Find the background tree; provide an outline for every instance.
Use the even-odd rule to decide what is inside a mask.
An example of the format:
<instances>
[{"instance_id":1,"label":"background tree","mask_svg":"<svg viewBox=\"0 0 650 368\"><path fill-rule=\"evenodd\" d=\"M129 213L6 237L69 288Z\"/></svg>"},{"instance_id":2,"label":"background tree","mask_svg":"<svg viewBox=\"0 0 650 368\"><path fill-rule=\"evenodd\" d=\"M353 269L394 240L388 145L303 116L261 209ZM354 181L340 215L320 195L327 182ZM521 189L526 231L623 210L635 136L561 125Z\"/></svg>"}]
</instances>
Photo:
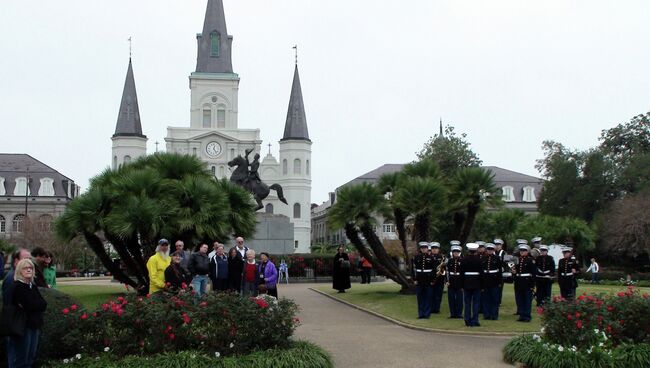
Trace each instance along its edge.
<instances>
[{"instance_id":1,"label":"background tree","mask_svg":"<svg viewBox=\"0 0 650 368\"><path fill-rule=\"evenodd\" d=\"M230 236L250 236L255 226L252 197L242 189L223 181L216 181L199 159L193 156L161 153L137 159L134 163L122 166L116 170L107 170L91 180L89 191L71 201L64 214L55 221L56 233L63 242L82 236L107 269L120 281L140 290L147 290L149 281L146 266L146 259L153 254L158 239L162 238L183 240L187 245L226 239ZM105 247L102 237L108 240L126 267L128 273L123 272L112 260Z\"/></svg>"},{"instance_id":2,"label":"background tree","mask_svg":"<svg viewBox=\"0 0 650 368\"><path fill-rule=\"evenodd\" d=\"M605 254L619 257L623 256L628 257L636 257L650 254L650 189L643 192L627 196L610 204L604 213L600 223L599 230L600 240L599 249Z\"/></svg>"},{"instance_id":3,"label":"background tree","mask_svg":"<svg viewBox=\"0 0 650 368\"><path fill-rule=\"evenodd\" d=\"M505 243L506 247L514 243L517 237L517 230L520 222L523 221L526 215L521 209L512 209L504 208L496 212L483 212L477 216L471 235L471 239L481 239L490 242L496 238L501 238Z\"/></svg>"},{"instance_id":4,"label":"background tree","mask_svg":"<svg viewBox=\"0 0 650 368\"><path fill-rule=\"evenodd\" d=\"M444 135L441 127L440 132L429 139L417 156L419 160L430 159L436 163L444 176L451 176L458 168L473 167L479 167L482 163L477 154L472 151L469 143L466 138L466 132L457 136L452 125L446 125Z\"/></svg>"},{"instance_id":5,"label":"background tree","mask_svg":"<svg viewBox=\"0 0 650 368\"><path fill-rule=\"evenodd\" d=\"M562 244L572 246L578 255L582 259L595 248L595 231L584 220L571 217L563 217L544 215L532 215L525 216L518 226L516 233L520 237L526 239L530 239L535 236L541 236L546 244Z\"/></svg>"}]
</instances>

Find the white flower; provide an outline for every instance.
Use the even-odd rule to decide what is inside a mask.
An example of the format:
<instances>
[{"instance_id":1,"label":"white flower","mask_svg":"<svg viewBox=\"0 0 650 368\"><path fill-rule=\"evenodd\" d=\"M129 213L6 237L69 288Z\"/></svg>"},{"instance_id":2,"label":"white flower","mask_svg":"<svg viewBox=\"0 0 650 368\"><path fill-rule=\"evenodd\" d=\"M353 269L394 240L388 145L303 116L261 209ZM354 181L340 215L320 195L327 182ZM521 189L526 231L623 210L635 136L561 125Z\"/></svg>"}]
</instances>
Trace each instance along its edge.
<instances>
[{"instance_id":1,"label":"white flower","mask_svg":"<svg viewBox=\"0 0 650 368\"><path fill-rule=\"evenodd\" d=\"M77 359L81 359L81 354L76 354L75 357Z\"/></svg>"},{"instance_id":2,"label":"white flower","mask_svg":"<svg viewBox=\"0 0 650 368\"><path fill-rule=\"evenodd\" d=\"M231 349L235 346L235 344L231 342L229 346Z\"/></svg>"},{"instance_id":3,"label":"white flower","mask_svg":"<svg viewBox=\"0 0 650 368\"><path fill-rule=\"evenodd\" d=\"M532 337L534 341L541 341L541 337L539 335L535 334Z\"/></svg>"},{"instance_id":4,"label":"white flower","mask_svg":"<svg viewBox=\"0 0 650 368\"><path fill-rule=\"evenodd\" d=\"M220 352L215 352L215 357L218 358L220 357Z\"/></svg>"},{"instance_id":5,"label":"white flower","mask_svg":"<svg viewBox=\"0 0 650 368\"><path fill-rule=\"evenodd\" d=\"M194 355L193 353L190 357L191 359L195 359L196 357L195 353Z\"/></svg>"},{"instance_id":6,"label":"white flower","mask_svg":"<svg viewBox=\"0 0 650 368\"><path fill-rule=\"evenodd\" d=\"M571 349L574 353L575 352L577 351L577 348L574 346L572 346Z\"/></svg>"},{"instance_id":7,"label":"white flower","mask_svg":"<svg viewBox=\"0 0 650 368\"><path fill-rule=\"evenodd\" d=\"M602 343L601 341L599 344L599 347L603 347L604 345L603 341Z\"/></svg>"},{"instance_id":8,"label":"white flower","mask_svg":"<svg viewBox=\"0 0 650 368\"><path fill-rule=\"evenodd\" d=\"M545 332L545 327L543 327L540 329L540 333L544 334Z\"/></svg>"},{"instance_id":9,"label":"white flower","mask_svg":"<svg viewBox=\"0 0 650 368\"><path fill-rule=\"evenodd\" d=\"M562 352L564 350L563 346L559 345L561 346L558 346L558 351Z\"/></svg>"},{"instance_id":10,"label":"white flower","mask_svg":"<svg viewBox=\"0 0 650 368\"><path fill-rule=\"evenodd\" d=\"M66 364L69 363L69 359L65 359L62 361Z\"/></svg>"},{"instance_id":11,"label":"white flower","mask_svg":"<svg viewBox=\"0 0 650 368\"><path fill-rule=\"evenodd\" d=\"M586 350L587 354L591 354L592 350L592 347L590 347L590 348Z\"/></svg>"},{"instance_id":12,"label":"white flower","mask_svg":"<svg viewBox=\"0 0 650 368\"><path fill-rule=\"evenodd\" d=\"M108 346L104 348L104 352L108 352L110 350L110 346L109 348Z\"/></svg>"},{"instance_id":13,"label":"white flower","mask_svg":"<svg viewBox=\"0 0 650 368\"><path fill-rule=\"evenodd\" d=\"M600 332L600 330L598 329L594 329L594 333L597 334L601 333Z\"/></svg>"}]
</instances>

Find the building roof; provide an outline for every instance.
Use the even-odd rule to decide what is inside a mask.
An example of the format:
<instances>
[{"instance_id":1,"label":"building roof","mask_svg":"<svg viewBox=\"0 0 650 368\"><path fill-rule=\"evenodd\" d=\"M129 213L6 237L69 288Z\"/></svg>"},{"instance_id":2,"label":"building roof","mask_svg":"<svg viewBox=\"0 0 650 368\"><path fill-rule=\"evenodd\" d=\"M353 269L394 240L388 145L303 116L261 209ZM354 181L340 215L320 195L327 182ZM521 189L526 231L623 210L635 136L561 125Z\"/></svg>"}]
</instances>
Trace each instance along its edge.
<instances>
[{"instance_id":1,"label":"building roof","mask_svg":"<svg viewBox=\"0 0 650 368\"><path fill-rule=\"evenodd\" d=\"M228 35L227 31L223 1L221 0L208 0L203 28L203 32L197 35L198 50L196 72L201 73L233 73L231 52L232 44L232 36ZM217 56L212 53L212 43L211 38L215 36L219 37L219 48Z\"/></svg>"},{"instance_id":2,"label":"building roof","mask_svg":"<svg viewBox=\"0 0 650 368\"><path fill-rule=\"evenodd\" d=\"M143 134L142 129L139 111L139 108L133 71L131 58L129 58L129 62L121 101L114 137L125 136L134 136L146 138Z\"/></svg>"},{"instance_id":3,"label":"building roof","mask_svg":"<svg viewBox=\"0 0 650 368\"><path fill-rule=\"evenodd\" d=\"M74 181L65 176L49 166L27 154L16 154L0 153L0 176L5 180L4 184L5 196L13 196L16 183L16 178L29 176L31 178L30 191L34 197L38 192L41 178L50 178L54 180L54 184L55 196L66 197L71 197L68 193L68 185L74 188Z\"/></svg>"},{"instance_id":4,"label":"building roof","mask_svg":"<svg viewBox=\"0 0 650 368\"><path fill-rule=\"evenodd\" d=\"M494 166L483 166L482 168L491 171L494 175L494 182L497 187L513 186L514 197L514 202L521 202L523 195L523 187L530 186L534 188L536 195L539 195L543 185L543 180L539 178ZM360 184L365 182L372 183L376 183L382 175L401 171L406 164L385 164L354 179L340 186L337 190L346 186Z\"/></svg>"},{"instance_id":5,"label":"building roof","mask_svg":"<svg viewBox=\"0 0 650 368\"><path fill-rule=\"evenodd\" d=\"M309 136L305 111L299 75L297 64L295 68L293 81L287 115L284 133L282 140L305 140L310 141Z\"/></svg>"}]
</instances>

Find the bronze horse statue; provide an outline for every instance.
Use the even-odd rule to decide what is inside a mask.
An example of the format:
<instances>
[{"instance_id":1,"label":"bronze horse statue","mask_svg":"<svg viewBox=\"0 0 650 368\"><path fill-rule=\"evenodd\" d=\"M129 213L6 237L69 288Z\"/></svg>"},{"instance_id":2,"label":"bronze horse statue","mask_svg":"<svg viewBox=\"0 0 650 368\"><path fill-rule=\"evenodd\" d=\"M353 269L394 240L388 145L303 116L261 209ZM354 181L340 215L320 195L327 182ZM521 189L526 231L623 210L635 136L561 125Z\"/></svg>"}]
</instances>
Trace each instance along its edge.
<instances>
[{"instance_id":1,"label":"bronze horse statue","mask_svg":"<svg viewBox=\"0 0 650 368\"><path fill-rule=\"evenodd\" d=\"M264 207L262 200L268 197L270 190L275 190L280 201L286 204L288 204L284 196L282 187L277 183L270 186L261 181L251 177L250 172L248 168L249 164L247 159L246 159L240 155L228 162L228 167L236 167L231 176L230 181L235 184L239 185L243 187L252 194L257 204L256 211Z\"/></svg>"}]
</instances>

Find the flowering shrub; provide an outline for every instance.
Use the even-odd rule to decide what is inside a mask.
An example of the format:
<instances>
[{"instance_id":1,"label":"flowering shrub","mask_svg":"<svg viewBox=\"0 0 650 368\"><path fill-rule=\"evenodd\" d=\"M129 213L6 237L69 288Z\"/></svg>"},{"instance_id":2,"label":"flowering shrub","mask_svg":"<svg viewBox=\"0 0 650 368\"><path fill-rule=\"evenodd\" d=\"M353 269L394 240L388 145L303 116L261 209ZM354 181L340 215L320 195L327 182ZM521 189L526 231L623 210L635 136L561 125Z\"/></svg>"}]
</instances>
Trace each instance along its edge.
<instances>
[{"instance_id":1,"label":"flowering shrub","mask_svg":"<svg viewBox=\"0 0 650 368\"><path fill-rule=\"evenodd\" d=\"M74 304L59 310L60 317L66 332L60 343L64 345L64 350L71 348L84 355L97 355L109 351L114 355L120 357L128 355L150 355L168 351L191 350L209 354L229 355L247 353L256 350L286 346L299 321L295 316L297 312L297 305L289 300L271 300L252 298L242 298L235 294L208 294L196 301L192 292L176 294L160 293L146 297L131 295L107 301L96 310L87 310Z\"/></svg>"},{"instance_id":2,"label":"flowering shrub","mask_svg":"<svg viewBox=\"0 0 650 368\"><path fill-rule=\"evenodd\" d=\"M544 336L547 341L565 346L576 346L580 348L587 348L599 343L602 336L607 339L607 343L616 346L622 343L650 343L650 301L647 294L642 294L632 286L614 296L592 295L583 294L577 297L574 302L567 302L557 297L543 309L539 311L542 315L542 324L544 328Z\"/></svg>"}]
</instances>

